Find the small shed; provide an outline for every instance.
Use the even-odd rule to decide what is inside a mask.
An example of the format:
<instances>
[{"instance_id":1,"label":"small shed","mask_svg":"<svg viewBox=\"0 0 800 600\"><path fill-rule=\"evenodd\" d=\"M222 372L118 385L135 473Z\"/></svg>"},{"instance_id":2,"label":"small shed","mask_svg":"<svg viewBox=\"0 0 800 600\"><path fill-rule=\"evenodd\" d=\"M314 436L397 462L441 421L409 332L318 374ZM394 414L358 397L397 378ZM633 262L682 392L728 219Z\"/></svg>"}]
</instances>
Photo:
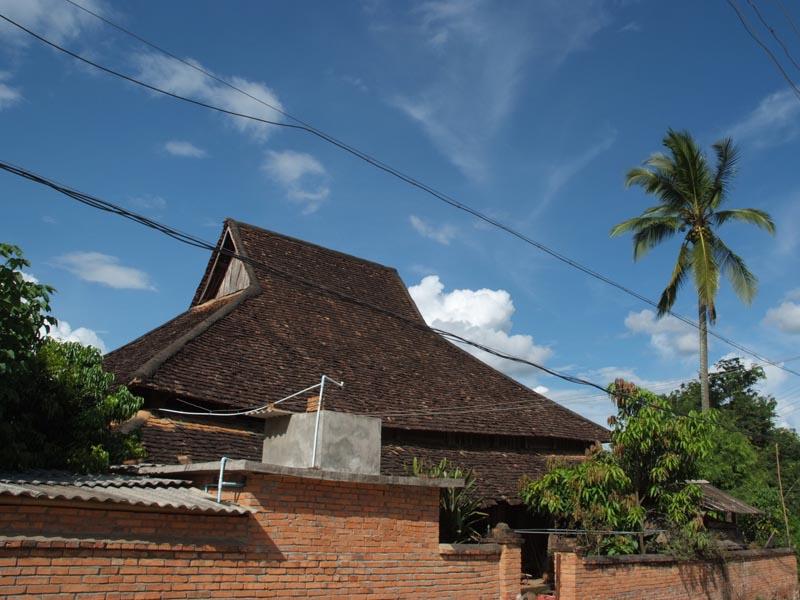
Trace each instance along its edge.
<instances>
[{"instance_id":1,"label":"small shed","mask_svg":"<svg viewBox=\"0 0 800 600\"><path fill-rule=\"evenodd\" d=\"M704 480L692 480L688 482L697 485L703 494L702 508L714 514L708 514L705 519L705 525L720 541L732 545L741 546L743 542L739 529L739 519L743 516L753 516L763 514L760 510L723 491Z\"/></svg>"}]
</instances>

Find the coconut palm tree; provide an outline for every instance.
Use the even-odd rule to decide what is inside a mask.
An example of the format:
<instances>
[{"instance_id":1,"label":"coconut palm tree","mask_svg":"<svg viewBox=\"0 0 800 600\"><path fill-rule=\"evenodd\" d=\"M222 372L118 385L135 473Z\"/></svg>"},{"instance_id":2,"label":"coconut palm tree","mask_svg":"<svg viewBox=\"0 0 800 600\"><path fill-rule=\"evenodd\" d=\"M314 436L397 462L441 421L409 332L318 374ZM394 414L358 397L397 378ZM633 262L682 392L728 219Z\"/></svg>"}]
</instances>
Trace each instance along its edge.
<instances>
[{"instance_id":1,"label":"coconut palm tree","mask_svg":"<svg viewBox=\"0 0 800 600\"><path fill-rule=\"evenodd\" d=\"M709 409L708 356L707 326L716 320L716 299L721 273L726 276L738 297L748 305L757 292L757 278L748 268L742 258L729 249L718 235L720 227L730 221L746 222L774 234L775 226L768 213L754 208L720 210L727 200L739 153L730 138L722 139L713 145L717 163L712 167L690 133L670 130L662 141L667 153L655 153L640 166L629 170L626 179L626 188L636 184L658 200L658 204L646 209L641 215L619 223L611 231L612 238L627 232L633 232L634 261L642 258L652 248L678 234L682 237L675 266L658 304L658 317L671 312L679 290L691 272L693 277L698 300L698 312L701 398L703 411Z\"/></svg>"}]
</instances>

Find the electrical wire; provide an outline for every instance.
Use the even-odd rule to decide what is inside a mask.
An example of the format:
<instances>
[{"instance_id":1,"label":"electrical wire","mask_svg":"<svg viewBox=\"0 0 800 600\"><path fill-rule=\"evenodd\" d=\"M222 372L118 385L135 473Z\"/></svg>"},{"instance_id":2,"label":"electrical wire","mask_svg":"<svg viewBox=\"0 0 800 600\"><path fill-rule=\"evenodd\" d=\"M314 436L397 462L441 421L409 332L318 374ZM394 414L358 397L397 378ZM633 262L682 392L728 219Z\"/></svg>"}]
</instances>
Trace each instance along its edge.
<instances>
[{"instance_id":1,"label":"electrical wire","mask_svg":"<svg viewBox=\"0 0 800 600\"><path fill-rule=\"evenodd\" d=\"M571 383L592 387L607 393L607 388L589 380L560 372L526 359L510 355L450 332L428 326L415 320L336 290L266 264L191 235L102 199L78 191L20 167L0 161L0 169L50 188L85 205L117 215L153 229L182 243L210 251L215 255L221 254L248 264L263 271L326 294L332 295L350 303L383 314L419 330L427 332L432 331L450 339L491 353L499 357L530 366ZM259 408L234 409L246 413L252 413ZM208 416L209 412L195 413L196 416ZM658 406L650 404L654 408L665 410ZM486 411L487 407L481 407L479 411ZM692 418L689 416L680 416L680 418Z\"/></svg>"},{"instance_id":2,"label":"electrical wire","mask_svg":"<svg viewBox=\"0 0 800 600\"><path fill-rule=\"evenodd\" d=\"M50 188L88 206L117 215L153 229L182 243L239 260L261 270L324 293L333 295L341 299L383 314L425 331L433 331L439 334L456 338L462 343L473 346L500 356L504 353L449 332L431 327L395 312L370 303L350 295L255 260L245 255L223 248L196 236L181 231L102 199L75 190L23 168L0 160L0 169ZM604 387L584 379L561 373L529 360L509 356L508 359L523 363L566 381L590 386L605 391Z\"/></svg>"},{"instance_id":3,"label":"electrical wire","mask_svg":"<svg viewBox=\"0 0 800 600\"><path fill-rule=\"evenodd\" d=\"M330 143L385 172L472 216L485 222L511 235L560 261L657 309L658 303L628 287L524 234L505 224L406 174L358 149L338 140L322 131L307 125L283 112L278 111L299 123L293 124L266 119L230 110L167 91L95 62L61 46L0 13L0 18L53 48L104 72L158 93L195 105L229 115L271 125L304 131ZM709 335L742 352L794 375L800 376L800 372L790 369L771 360L727 337L712 330L706 330ZM700 330L700 324L676 312L668 311L669 315L696 329ZM800 100L800 89L797 96ZM271 107L268 103L261 103Z\"/></svg>"},{"instance_id":4,"label":"electrical wire","mask_svg":"<svg viewBox=\"0 0 800 600\"><path fill-rule=\"evenodd\" d=\"M800 30L795 22L795 21L788 9L786 7L782 0L776 0L776 2L779 6L785 17L798 37L800 39Z\"/></svg>"},{"instance_id":5,"label":"electrical wire","mask_svg":"<svg viewBox=\"0 0 800 600\"><path fill-rule=\"evenodd\" d=\"M791 78L783 67L780 62L768 46L758 37L744 17L738 6L734 0L726 0L727 2L735 12L740 22L747 33L763 50L774 64L782 76L792 89L796 98L800 101L800 89Z\"/></svg>"},{"instance_id":6,"label":"electrical wire","mask_svg":"<svg viewBox=\"0 0 800 600\"><path fill-rule=\"evenodd\" d=\"M756 3L752 0L746 0L751 7L764 27L765 27L776 41L781 47L788 60L790 61L797 70L800 70L800 65L794 58L784 42L775 30L766 20L759 9Z\"/></svg>"}]
</instances>

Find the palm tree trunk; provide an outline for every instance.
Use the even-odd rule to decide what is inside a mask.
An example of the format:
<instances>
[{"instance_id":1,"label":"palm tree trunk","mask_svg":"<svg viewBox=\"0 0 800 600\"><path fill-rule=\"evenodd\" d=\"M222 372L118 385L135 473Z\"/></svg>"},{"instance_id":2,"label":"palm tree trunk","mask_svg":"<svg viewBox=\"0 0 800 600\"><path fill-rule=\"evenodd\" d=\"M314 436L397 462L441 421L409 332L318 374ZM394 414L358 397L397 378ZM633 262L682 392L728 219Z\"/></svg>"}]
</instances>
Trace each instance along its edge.
<instances>
[{"instance_id":1,"label":"palm tree trunk","mask_svg":"<svg viewBox=\"0 0 800 600\"><path fill-rule=\"evenodd\" d=\"M707 324L707 307L699 300L699 349L700 373L701 403L702 411L706 411L710 409L709 379L708 368L708 347Z\"/></svg>"}]
</instances>

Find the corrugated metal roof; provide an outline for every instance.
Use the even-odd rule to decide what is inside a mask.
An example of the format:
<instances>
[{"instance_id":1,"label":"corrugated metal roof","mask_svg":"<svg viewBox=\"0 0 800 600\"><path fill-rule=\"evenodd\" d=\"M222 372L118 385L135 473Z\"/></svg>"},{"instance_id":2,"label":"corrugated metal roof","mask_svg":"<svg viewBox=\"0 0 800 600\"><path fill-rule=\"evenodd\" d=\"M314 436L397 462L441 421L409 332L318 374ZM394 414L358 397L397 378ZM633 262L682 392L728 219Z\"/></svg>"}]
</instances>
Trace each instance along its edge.
<instances>
[{"instance_id":1,"label":"corrugated metal roof","mask_svg":"<svg viewBox=\"0 0 800 600\"><path fill-rule=\"evenodd\" d=\"M95 502L203 513L244 515L252 512L249 508L229 503L217 503L213 497L181 480L119 475L79 475L56 471L0 472L0 496L25 497L41 499Z\"/></svg>"},{"instance_id":2,"label":"corrugated metal roof","mask_svg":"<svg viewBox=\"0 0 800 600\"><path fill-rule=\"evenodd\" d=\"M697 485L701 490L703 494L703 507L712 510L724 512L731 512L736 514L753 515L761 514L760 510L715 487L705 480L695 480L687 482Z\"/></svg>"}]
</instances>

